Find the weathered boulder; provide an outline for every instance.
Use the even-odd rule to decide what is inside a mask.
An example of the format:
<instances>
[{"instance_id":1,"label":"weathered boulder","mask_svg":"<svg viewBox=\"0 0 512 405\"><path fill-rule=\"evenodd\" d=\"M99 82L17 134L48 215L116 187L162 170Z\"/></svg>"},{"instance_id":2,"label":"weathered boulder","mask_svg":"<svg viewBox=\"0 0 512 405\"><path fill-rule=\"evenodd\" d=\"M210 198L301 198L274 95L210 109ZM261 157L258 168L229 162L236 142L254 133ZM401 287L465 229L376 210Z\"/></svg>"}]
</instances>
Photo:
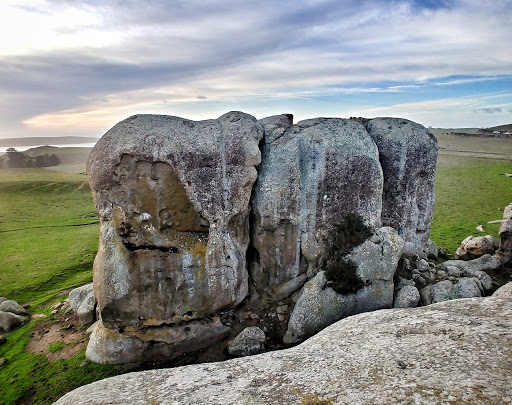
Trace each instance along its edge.
<instances>
[{"instance_id":1,"label":"weathered boulder","mask_svg":"<svg viewBox=\"0 0 512 405\"><path fill-rule=\"evenodd\" d=\"M510 359L512 355L512 304L509 298L488 297L449 301L421 308L383 310L350 317L336 323L300 345L290 349L221 362L124 374L83 386L67 394L57 401L55 405L134 404L307 404L331 403L335 404L458 403L489 404L510 402L512 395Z\"/></svg>"},{"instance_id":2,"label":"weathered boulder","mask_svg":"<svg viewBox=\"0 0 512 405\"><path fill-rule=\"evenodd\" d=\"M20 315L15 314L11 312L0 311L0 329L6 332L9 331L25 322L26 318Z\"/></svg>"},{"instance_id":3,"label":"weathered boulder","mask_svg":"<svg viewBox=\"0 0 512 405\"><path fill-rule=\"evenodd\" d=\"M13 300L4 300L0 305L0 311L8 312L13 313L19 315L26 315L27 313L26 309L15 301Z\"/></svg>"},{"instance_id":4,"label":"weathered boulder","mask_svg":"<svg viewBox=\"0 0 512 405\"><path fill-rule=\"evenodd\" d=\"M499 247L499 240L491 235L484 236L480 236L476 237L472 236L468 236L463 242L462 240L461 246L457 249L456 254L456 259L467 260L476 259L474 258L480 257L486 254L493 254Z\"/></svg>"},{"instance_id":5,"label":"weathered boulder","mask_svg":"<svg viewBox=\"0 0 512 405\"><path fill-rule=\"evenodd\" d=\"M395 295L393 307L396 308L412 308L416 307L420 299L420 294L418 290L415 286L405 285L397 291Z\"/></svg>"},{"instance_id":6,"label":"weathered boulder","mask_svg":"<svg viewBox=\"0 0 512 405\"><path fill-rule=\"evenodd\" d=\"M253 326L246 328L231 341L229 343L228 350L231 355L236 356L247 356L257 354L263 352L265 348L264 346L265 338L266 340L265 334L259 327Z\"/></svg>"},{"instance_id":7,"label":"weathered boulder","mask_svg":"<svg viewBox=\"0 0 512 405\"><path fill-rule=\"evenodd\" d=\"M126 334L145 334L143 346L147 352L168 350L165 342L148 339L144 328L150 328L150 335L158 335L157 327L161 327L172 335L172 327L185 328L180 323L200 319L206 320L220 309L238 305L248 295L248 274L246 266L246 252L249 241L248 216L251 191L257 175L256 167L262 160L258 144L263 135L263 128L254 117L238 112L230 112L217 119L196 122L169 116L137 115L122 121L105 134L91 152L87 167L91 189L100 218L100 243L94 266L94 287L104 333L99 341L94 341L99 334L92 334L88 356L98 358L91 352L105 353L98 345L112 346Z\"/></svg>"},{"instance_id":8,"label":"weathered boulder","mask_svg":"<svg viewBox=\"0 0 512 405\"><path fill-rule=\"evenodd\" d=\"M253 195L252 204L253 211L251 279L259 295L279 300L289 293L291 285L299 289L305 280L301 276L306 273L311 277L319 271L331 231L349 214L355 214L374 230L380 226L383 180L377 147L362 125L350 120L334 118L320 118L302 121L294 125L284 115L261 120L265 127L265 142L263 148L263 157Z\"/></svg>"},{"instance_id":9,"label":"weathered boulder","mask_svg":"<svg viewBox=\"0 0 512 405\"><path fill-rule=\"evenodd\" d=\"M428 240L435 201L433 190L434 186L438 147L436 138L424 127L416 123L401 118L377 118L369 121L366 126L369 134L374 140L377 146L384 176L384 181L382 203L382 225L394 227L405 242L405 253L412 254L421 254Z\"/></svg>"},{"instance_id":10,"label":"weathered boulder","mask_svg":"<svg viewBox=\"0 0 512 405\"><path fill-rule=\"evenodd\" d=\"M481 297L484 289L479 279L475 277L463 277L453 281L447 279L426 287L420 291L424 306L439 302L462 298Z\"/></svg>"},{"instance_id":11,"label":"weathered boulder","mask_svg":"<svg viewBox=\"0 0 512 405\"><path fill-rule=\"evenodd\" d=\"M353 261L357 267L356 274L365 285L356 292L347 294L339 294L329 287L325 272L321 271L310 281L305 284L291 315L286 333L283 339L285 343L292 343L300 341L316 333L336 321L354 314L384 308L390 308L393 303L393 294L394 290L393 277L403 250L404 242L392 228L388 227L379 228L372 237L353 249L346 257Z\"/></svg>"},{"instance_id":12,"label":"weathered boulder","mask_svg":"<svg viewBox=\"0 0 512 405\"><path fill-rule=\"evenodd\" d=\"M89 324L95 322L96 299L94 293L93 283L89 283L89 284L76 288L70 291L69 296L69 300L71 308L75 311L79 318L79 322L83 324Z\"/></svg>"}]
</instances>

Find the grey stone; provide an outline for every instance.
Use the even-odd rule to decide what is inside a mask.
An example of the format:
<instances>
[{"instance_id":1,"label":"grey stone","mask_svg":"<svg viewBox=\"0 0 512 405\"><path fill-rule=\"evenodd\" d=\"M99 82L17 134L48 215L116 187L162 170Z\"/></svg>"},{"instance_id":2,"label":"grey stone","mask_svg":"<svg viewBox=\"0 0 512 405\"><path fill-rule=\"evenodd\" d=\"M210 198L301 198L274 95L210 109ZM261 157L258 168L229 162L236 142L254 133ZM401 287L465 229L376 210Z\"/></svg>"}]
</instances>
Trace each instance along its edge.
<instances>
[{"instance_id":1,"label":"grey stone","mask_svg":"<svg viewBox=\"0 0 512 405\"><path fill-rule=\"evenodd\" d=\"M26 309L24 308L15 301L13 300L4 300L0 305L0 311L9 312L19 315L26 315L27 313Z\"/></svg>"},{"instance_id":2,"label":"grey stone","mask_svg":"<svg viewBox=\"0 0 512 405\"><path fill-rule=\"evenodd\" d=\"M93 284L91 283L86 285L76 288L70 291L69 295L69 299L70 305L78 316L80 324L89 324L95 322L95 311L97 302L95 297L94 292Z\"/></svg>"},{"instance_id":3,"label":"grey stone","mask_svg":"<svg viewBox=\"0 0 512 405\"><path fill-rule=\"evenodd\" d=\"M342 295L337 293L329 287L325 272L321 271L303 287L302 292L292 312L283 341L287 343L294 343L311 336L339 319L362 312L391 307L393 303L393 293L394 289L393 278L399 260L403 250L404 242L392 228L385 227L378 229L374 237L364 242L352 250L348 256L357 266L356 274L367 284L355 293Z\"/></svg>"},{"instance_id":4,"label":"grey stone","mask_svg":"<svg viewBox=\"0 0 512 405\"><path fill-rule=\"evenodd\" d=\"M83 386L67 394L57 401L55 405L144 404L277 404L331 403L336 404L403 404L407 403L430 404L455 403L496 404L510 402L512 395L510 359L512 355L512 306L510 300L491 297L456 300L414 309L400 309L384 310L353 316L336 323L300 345L293 348L229 361L123 374Z\"/></svg>"},{"instance_id":5,"label":"grey stone","mask_svg":"<svg viewBox=\"0 0 512 405\"><path fill-rule=\"evenodd\" d=\"M196 122L171 116L137 115L122 121L105 134L92 151L87 166L90 186L100 219L100 241L94 265L94 290L98 323L92 333L87 352L88 359L102 363L118 363L175 357L222 339L227 341L252 321L244 315L254 308L267 313L271 322L281 328L290 317L288 341L299 341L343 316L393 306L393 277L404 246L402 238L390 227L380 227L385 220L403 234L410 252L421 256L426 241L433 202L433 173L437 148L435 140L423 127L405 120L381 119L356 121L334 118L319 118L302 121L294 125L289 113L259 120L240 112L230 112L217 119ZM349 254L364 285L358 292L326 304L325 292L319 292L322 316L303 326L294 314L305 310L305 282L314 280L329 262L334 231L351 214L358 216L376 234ZM81 319L94 320L93 290L88 286L88 308ZM267 304L279 301L295 307L279 311ZM424 285L433 277L429 269L417 279ZM391 189L403 196L392 196ZM397 215L390 213L393 204Z\"/></svg>"},{"instance_id":6,"label":"grey stone","mask_svg":"<svg viewBox=\"0 0 512 405\"><path fill-rule=\"evenodd\" d=\"M483 289L480 281L476 278L463 277L457 280L459 281L454 285L452 294L457 298L465 298L478 297L482 296Z\"/></svg>"},{"instance_id":7,"label":"grey stone","mask_svg":"<svg viewBox=\"0 0 512 405\"><path fill-rule=\"evenodd\" d=\"M425 306L432 304L432 285L428 285L420 290L419 289L421 303Z\"/></svg>"},{"instance_id":8,"label":"grey stone","mask_svg":"<svg viewBox=\"0 0 512 405\"><path fill-rule=\"evenodd\" d=\"M254 326L246 328L231 341L229 343L228 347L228 351L231 355L236 356L248 356L260 353L264 351L265 334L259 327Z\"/></svg>"},{"instance_id":9,"label":"grey stone","mask_svg":"<svg viewBox=\"0 0 512 405\"><path fill-rule=\"evenodd\" d=\"M492 279L486 272L478 270L472 270L468 269L463 271L464 276L478 279L481 283L483 289L487 291L491 289L493 285Z\"/></svg>"},{"instance_id":10,"label":"grey stone","mask_svg":"<svg viewBox=\"0 0 512 405\"><path fill-rule=\"evenodd\" d=\"M229 332L230 328L222 324L217 316L208 322L194 321L186 322L182 325L162 326L155 328L125 332L105 328L101 320L96 323L92 330L89 342L86 351L86 358L99 364L118 364L142 361L153 361L165 358L175 358L191 351L191 347L197 350L203 349L226 337Z\"/></svg>"},{"instance_id":11,"label":"grey stone","mask_svg":"<svg viewBox=\"0 0 512 405\"><path fill-rule=\"evenodd\" d=\"M0 366L2 366L7 363L8 360L5 358L0 358Z\"/></svg>"},{"instance_id":12,"label":"grey stone","mask_svg":"<svg viewBox=\"0 0 512 405\"><path fill-rule=\"evenodd\" d=\"M436 138L424 127L408 120L397 118L376 118L368 122L366 126L369 133L377 144L384 177L383 201L382 210L382 225L394 227L405 242L404 253L421 255L427 243L430 230L430 223L433 213L435 199L434 194L434 186L438 146Z\"/></svg>"},{"instance_id":13,"label":"grey stone","mask_svg":"<svg viewBox=\"0 0 512 405\"><path fill-rule=\"evenodd\" d=\"M0 297L0 304L3 303L3 302L8 300L8 298L4 297Z\"/></svg>"},{"instance_id":14,"label":"grey stone","mask_svg":"<svg viewBox=\"0 0 512 405\"><path fill-rule=\"evenodd\" d=\"M446 269L447 274L452 277L461 277L462 275L462 271L458 268L454 266L447 266Z\"/></svg>"},{"instance_id":15,"label":"grey stone","mask_svg":"<svg viewBox=\"0 0 512 405\"><path fill-rule=\"evenodd\" d=\"M399 290L398 291L395 296L394 301L393 308L412 308L416 307L420 299L420 294L418 290L415 286L406 285Z\"/></svg>"},{"instance_id":16,"label":"grey stone","mask_svg":"<svg viewBox=\"0 0 512 405\"><path fill-rule=\"evenodd\" d=\"M0 311L0 329L7 332L20 325L24 322L25 322L26 318L24 317L10 312Z\"/></svg>"},{"instance_id":17,"label":"grey stone","mask_svg":"<svg viewBox=\"0 0 512 405\"><path fill-rule=\"evenodd\" d=\"M420 273L428 272L430 271L430 267L427 261L423 259L421 259L416 262L416 266Z\"/></svg>"},{"instance_id":18,"label":"grey stone","mask_svg":"<svg viewBox=\"0 0 512 405\"><path fill-rule=\"evenodd\" d=\"M476 278L470 277L462 277L453 282L450 280L444 280L426 288L421 291L421 295L424 305L427 305L439 302L462 298L479 297L482 295L482 290L483 288L480 281Z\"/></svg>"},{"instance_id":19,"label":"grey stone","mask_svg":"<svg viewBox=\"0 0 512 405\"><path fill-rule=\"evenodd\" d=\"M142 352L169 344L158 340L139 342L138 334L161 337L158 329L187 340L180 324L184 319L201 319L207 321L220 309L237 306L248 294L248 275L245 256L249 240L249 201L261 156L258 145L263 135L263 126L253 117L240 112L230 112L217 119L197 122L171 116L136 115L121 122L106 133L92 150L87 166L89 181L100 218L100 243L94 266L94 287L101 319L102 334L93 332L87 352L91 359L107 359L107 347L101 348L102 343L115 348L115 337L119 338L119 345L140 352L128 354L129 361L143 358ZM224 328L213 323L204 327L208 334L217 333L224 337ZM171 342L181 349L167 348L159 352L180 352L185 342ZM189 342L192 351L195 347L196 337ZM118 362L120 354L111 356L114 362Z\"/></svg>"},{"instance_id":20,"label":"grey stone","mask_svg":"<svg viewBox=\"0 0 512 405\"><path fill-rule=\"evenodd\" d=\"M4 336L0 336L0 345L2 345L6 343L7 341L6 337Z\"/></svg>"},{"instance_id":21,"label":"grey stone","mask_svg":"<svg viewBox=\"0 0 512 405\"><path fill-rule=\"evenodd\" d=\"M429 239L428 239L423 251L425 256L429 259L434 260L438 258L439 252L437 244L433 241Z\"/></svg>"},{"instance_id":22,"label":"grey stone","mask_svg":"<svg viewBox=\"0 0 512 405\"><path fill-rule=\"evenodd\" d=\"M397 291L401 289L405 286L415 286L415 282L413 280L404 278L399 276L398 279L397 283L395 286L395 288Z\"/></svg>"},{"instance_id":23,"label":"grey stone","mask_svg":"<svg viewBox=\"0 0 512 405\"><path fill-rule=\"evenodd\" d=\"M278 293L292 280L306 281L299 276L307 273L310 278L319 271L329 240L330 231L349 214L356 214L370 227L376 230L380 225L383 179L377 147L363 126L354 121L335 118L320 118L302 121L292 126L285 117L284 121L279 119L277 124L265 123L265 138L262 162L254 189L252 204L254 215L252 234L252 242L257 259L251 262L251 279L260 295L278 299L284 296Z\"/></svg>"}]
</instances>

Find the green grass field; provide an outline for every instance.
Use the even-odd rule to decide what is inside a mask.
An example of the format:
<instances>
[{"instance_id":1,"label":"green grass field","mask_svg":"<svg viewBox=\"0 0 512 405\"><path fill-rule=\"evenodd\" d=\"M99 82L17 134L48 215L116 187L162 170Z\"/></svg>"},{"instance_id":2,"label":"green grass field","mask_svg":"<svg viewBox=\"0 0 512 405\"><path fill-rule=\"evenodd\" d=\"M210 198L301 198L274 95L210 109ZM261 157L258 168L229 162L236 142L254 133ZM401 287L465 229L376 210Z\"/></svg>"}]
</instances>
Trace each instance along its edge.
<instances>
[{"instance_id":1,"label":"green grass field","mask_svg":"<svg viewBox=\"0 0 512 405\"><path fill-rule=\"evenodd\" d=\"M460 246L460 242L469 235L479 236L489 234L498 236L499 224L486 224L490 221L502 219L504 209L512 200L512 178L504 177L503 173L512 171L512 161L439 155L436 176L436 203L431 228L431 234L430 238L438 244L447 248L453 253ZM485 234L475 229L480 224L484 224Z\"/></svg>"},{"instance_id":2,"label":"green grass field","mask_svg":"<svg viewBox=\"0 0 512 405\"><path fill-rule=\"evenodd\" d=\"M0 266L0 295L24 302L30 301L37 305L49 299L60 290L82 284L91 280L91 267L97 247L98 239L98 220L87 181L86 176L63 173L41 169L18 169L14 170L0 170L0 234L3 242L0 246L0 256L2 260Z\"/></svg>"},{"instance_id":3,"label":"green grass field","mask_svg":"<svg viewBox=\"0 0 512 405\"><path fill-rule=\"evenodd\" d=\"M0 295L30 304L29 311L33 313L44 313L51 319L49 304L57 300L62 300L65 296L58 297L58 293L92 281L92 266L98 243L98 220L85 175L43 169L0 170ZM504 207L512 201L512 179L499 174L512 171L512 161L455 156L439 155L436 183L437 200L432 225L431 238L440 245L448 248L453 253L465 236L482 234L474 228L483 223L489 234L497 235L498 225L485 225L490 220L501 219ZM38 321L32 321L7 335L8 342L0 347L0 358L7 358L7 363L0 367L0 404L48 404L78 386L122 372L122 368L88 363L80 368L85 359L84 348L69 359L51 362L44 355L26 352L25 348ZM485 152L512 150L512 140L498 140L487 144L479 138L471 141L471 147ZM450 142L459 145L464 140L444 135L439 143L443 146ZM61 346L56 344L50 348L54 351L60 350Z\"/></svg>"},{"instance_id":4,"label":"green grass field","mask_svg":"<svg viewBox=\"0 0 512 405\"><path fill-rule=\"evenodd\" d=\"M49 303L66 297L56 298L59 292L82 285L92 280L92 265L98 245L98 221L86 176L39 169L18 169L14 170L0 170L0 279L0 296L4 296L22 303L30 303L29 312L46 314L51 317ZM7 363L0 367L0 404L19 404L23 403L50 404L64 393L84 384L119 373L119 368L88 363L85 367L79 367L85 360L85 349L81 350L70 359L51 362L44 355L26 352L25 347L38 321L32 320L21 328L7 335L8 342L0 347L0 358L7 358Z\"/></svg>"}]
</instances>

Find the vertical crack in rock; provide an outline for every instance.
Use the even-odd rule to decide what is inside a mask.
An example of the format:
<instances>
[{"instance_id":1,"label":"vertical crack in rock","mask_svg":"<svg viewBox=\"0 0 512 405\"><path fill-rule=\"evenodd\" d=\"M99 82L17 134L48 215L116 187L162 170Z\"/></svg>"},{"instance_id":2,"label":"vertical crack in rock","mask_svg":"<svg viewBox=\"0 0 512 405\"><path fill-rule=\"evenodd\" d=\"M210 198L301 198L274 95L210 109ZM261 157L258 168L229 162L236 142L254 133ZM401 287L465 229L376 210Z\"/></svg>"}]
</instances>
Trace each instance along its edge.
<instances>
[{"instance_id":1,"label":"vertical crack in rock","mask_svg":"<svg viewBox=\"0 0 512 405\"><path fill-rule=\"evenodd\" d=\"M273 136L279 127L279 122L273 127L267 123L266 134L270 132L270 140L265 142L265 152L253 199L254 218L253 239L254 247L259 253L259 262L251 264L251 276L258 291L276 300L302 286L307 277L312 277L319 270L329 229L341 221L346 214L353 213L360 216L370 227L375 228L380 224L382 189L383 179L376 146L362 125L347 120L318 118L304 121L292 126L288 125L279 137Z\"/></svg>"}]
</instances>

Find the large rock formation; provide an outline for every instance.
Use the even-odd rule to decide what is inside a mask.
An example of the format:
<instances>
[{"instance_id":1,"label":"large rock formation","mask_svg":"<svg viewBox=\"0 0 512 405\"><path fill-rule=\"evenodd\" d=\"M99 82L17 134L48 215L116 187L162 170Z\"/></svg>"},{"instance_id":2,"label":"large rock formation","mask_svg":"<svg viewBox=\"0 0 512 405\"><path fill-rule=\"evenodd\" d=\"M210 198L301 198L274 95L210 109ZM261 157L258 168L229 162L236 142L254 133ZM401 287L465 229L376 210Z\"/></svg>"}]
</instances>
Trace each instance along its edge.
<instances>
[{"instance_id":1,"label":"large rock formation","mask_svg":"<svg viewBox=\"0 0 512 405\"><path fill-rule=\"evenodd\" d=\"M444 302L421 308L384 310L353 316L338 322L296 347L252 357L221 362L125 374L100 381L78 388L57 401L55 405L132 404L357 404L434 403L487 404L510 403L512 399L512 369L509 361L512 356L512 288L500 292L500 297L474 298Z\"/></svg>"},{"instance_id":2,"label":"large rock formation","mask_svg":"<svg viewBox=\"0 0 512 405\"><path fill-rule=\"evenodd\" d=\"M377 147L363 126L355 121L333 118L320 118L302 121L295 125L283 120L271 123L278 116L264 119L266 132L273 135L264 138L263 158L255 188L252 203L254 214L252 241L255 257L251 264L251 278L258 292L275 299L283 298L304 282L303 274L307 272L310 277L319 271L331 231L349 214L355 214L374 230L380 226L383 178Z\"/></svg>"},{"instance_id":3,"label":"large rock formation","mask_svg":"<svg viewBox=\"0 0 512 405\"><path fill-rule=\"evenodd\" d=\"M94 287L100 319L93 332L87 351L88 359L103 363L119 363L175 356L211 346L212 341L223 340L219 352L244 328L264 324L275 347L289 329L287 342L296 342L342 317L393 305L393 276L402 251L421 254L427 240L433 207L433 184L437 146L435 140L423 127L405 120L377 119L363 122L334 118L317 118L293 124L291 115L272 116L261 120L240 112L230 112L217 119L197 122L166 116L138 115L121 122L105 134L92 151L87 169L95 203L100 217L100 244L94 267ZM315 320L297 327L296 315L306 296L307 282L321 273L332 258L331 248L336 230L351 216L359 218L375 235L367 241L362 240L346 258L354 261L361 284L359 291L336 296L347 304L319 323Z\"/></svg>"},{"instance_id":4,"label":"large rock formation","mask_svg":"<svg viewBox=\"0 0 512 405\"><path fill-rule=\"evenodd\" d=\"M87 354L90 359L100 362L121 362L144 358L144 350L153 355L171 355L174 341L188 340L192 345L210 344L212 337L222 336L223 327L214 318L212 322L194 322L212 317L221 309L238 305L248 295L248 277L245 256L249 240L248 214L251 191L257 175L256 168L262 158L258 146L264 131L254 117L238 112L230 112L215 120L195 122L175 117L143 115L133 116L118 124L103 136L92 151L87 168L92 192L101 220L99 249L94 266L94 284L101 320L93 333ZM124 341L119 351L101 350ZM181 326L185 321L191 326ZM133 353L125 359L126 352Z\"/></svg>"},{"instance_id":5,"label":"large rock formation","mask_svg":"<svg viewBox=\"0 0 512 405\"><path fill-rule=\"evenodd\" d=\"M427 243L430 232L430 226L435 200L433 190L435 179L437 152L437 139L422 126L407 120L396 118L376 118L367 123L368 131L378 147L380 160L384 176L384 185L382 215L382 225L395 228L405 241L405 252L409 254L419 254Z\"/></svg>"}]
</instances>

